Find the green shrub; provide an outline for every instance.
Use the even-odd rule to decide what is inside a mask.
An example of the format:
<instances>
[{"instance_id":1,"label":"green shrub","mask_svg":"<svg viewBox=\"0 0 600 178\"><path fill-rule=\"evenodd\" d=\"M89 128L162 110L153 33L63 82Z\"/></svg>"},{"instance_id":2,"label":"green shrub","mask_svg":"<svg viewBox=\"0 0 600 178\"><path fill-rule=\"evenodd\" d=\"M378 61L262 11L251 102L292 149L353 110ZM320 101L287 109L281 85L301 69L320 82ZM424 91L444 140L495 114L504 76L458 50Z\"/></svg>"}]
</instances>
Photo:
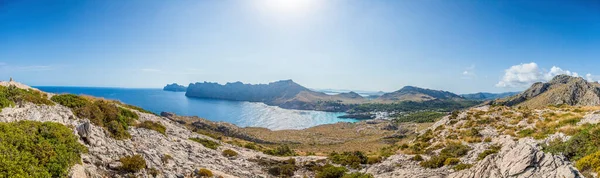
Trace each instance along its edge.
<instances>
[{"instance_id":1,"label":"green shrub","mask_svg":"<svg viewBox=\"0 0 600 178\"><path fill-rule=\"evenodd\" d=\"M74 135L72 130L62 124L50 122L20 121L18 122L12 122L8 123L0 122L0 154L0 177L66 177L70 167L80 162L81 159L80 154L87 152L87 148L78 142L78 137Z\"/></svg>"},{"instance_id":2,"label":"green shrub","mask_svg":"<svg viewBox=\"0 0 600 178\"><path fill-rule=\"evenodd\" d=\"M471 168L473 165L471 164L459 164L455 166L452 168L456 171L459 171Z\"/></svg>"},{"instance_id":3,"label":"green shrub","mask_svg":"<svg viewBox=\"0 0 600 178\"><path fill-rule=\"evenodd\" d=\"M140 117L133 112L127 109L121 108L114 103L114 102L102 100L97 100L93 102L81 96L70 94L54 95L51 100L62 105L70 108L77 117L89 119L93 124L104 128L109 132L111 137L117 139L124 139L131 138L127 130L132 123Z\"/></svg>"},{"instance_id":4,"label":"green shrub","mask_svg":"<svg viewBox=\"0 0 600 178\"><path fill-rule=\"evenodd\" d=\"M375 177L371 174L356 172L352 173L346 174L341 178L373 178Z\"/></svg>"},{"instance_id":5,"label":"green shrub","mask_svg":"<svg viewBox=\"0 0 600 178\"><path fill-rule=\"evenodd\" d=\"M269 174L279 177L292 177L297 169L297 168L295 165L295 159L291 159L282 164L278 164L268 169Z\"/></svg>"},{"instance_id":6,"label":"green shrub","mask_svg":"<svg viewBox=\"0 0 600 178\"><path fill-rule=\"evenodd\" d=\"M478 160L482 160L489 155L498 153L501 148L501 146L499 145L493 145L488 149L487 149L483 152L478 155Z\"/></svg>"},{"instance_id":7,"label":"green shrub","mask_svg":"<svg viewBox=\"0 0 600 178\"><path fill-rule=\"evenodd\" d=\"M244 145L244 148L255 150L258 150L258 146L254 143L248 143Z\"/></svg>"},{"instance_id":8,"label":"green shrub","mask_svg":"<svg viewBox=\"0 0 600 178\"><path fill-rule=\"evenodd\" d=\"M455 165L460 163L460 159L456 158L448 158L444 161L444 165L448 166L449 165Z\"/></svg>"},{"instance_id":9,"label":"green shrub","mask_svg":"<svg viewBox=\"0 0 600 178\"><path fill-rule=\"evenodd\" d=\"M144 158L140 155L135 155L131 156L127 156L119 159L122 164L120 168L119 168L121 171L130 172L132 173L137 172L145 168L146 168L146 162Z\"/></svg>"},{"instance_id":10,"label":"green shrub","mask_svg":"<svg viewBox=\"0 0 600 178\"><path fill-rule=\"evenodd\" d=\"M276 156L293 156L298 155L287 145L280 145L273 149L270 149L263 152L266 154Z\"/></svg>"},{"instance_id":11,"label":"green shrub","mask_svg":"<svg viewBox=\"0 0 600 178\"><path fill-rule=\"evenodd\" d=\"M435 155L437 156L433 156L428 160L420 162L420 164L422 167L429 168L433 169L443 167L444 165L445 160L449 158L448 157L440 155Z\"/></svg>"},{"instance_id":12,"label":"green shrub","mask_svg":"<svg viewBox=\"0 0 600 178\"><path fill-rule=\"evenodd\" d=\"M463 145L459 143L451 143L443 149L441 150L440 154L445 156L448 157L455 157L453 158L461 157L467 154L471 149L471 148L465 145Z\"/></svg>"},{"instance_id":13,"label":"green shrub","mask_svg":"<svg viewBox=\"0 0 600 178\"><path fill-rule=\"evenodd\" d=\"M367 164L373 164L380 163L382 160L382 158L378 156L370 156L372 157L368 157L366 165Z\"/></svg>"},{"instance_id":14,"label":"green shrub","mask_svg":"<svg viewBox=\"0 0 600 178\"><path fill-rule=\"evenodd\" d=\"M424 160L421 155L415 155L415 156L411 158L411 160L419 162Z\"/></svg>"},{"instance_id":15,"label":"green shrub","mask_svg":"<svg viewBox=\"0 0 600 178\"><path fill-rule=\"evenodd\" d=\"M224 150L222 153L223 156L228 157L234 157L238 155L238 153L230 149L226 149L228 150Z\"/></svg>"},{"instance_id":16,"label":"green shrub","mask_svg":"<svg viewBox=\"0 0 600 178\"><path fill-rule=\"evenodd\" d=\"M581 172L592 171L598 173L600 173L600 151L599 151L592 154L586 156L577 161L575 165Z\"/></svg>"},{"instance_id":17,"label":"green shrub","mask_svg":"<svg viewBox=\"0 0 600 178\"><path fill-rule=\"evenodd\" d=\"M151 177L157 177L160 173L157 169L153 168L149 168L151 169L148 169L148 173L151 175L153 176Z\"/></svg>"},{"instance_id":18,"label":"green shrub","mask_svg":"<svg viewBox=\"0 0 600 178\"><path fill-rule=\"evenodd\" d=\"M195 172L196 176L197 177L201 178L202 177L213 177L213 175L212 171L209 170L204 168L202 168L200 169Z\"/></svg>"},{"instance_id":19,"label":"green shrub","mask_svg":"<svg viewBox=\"0 0 600 178\"><path fill-rule=\"evenodd\" d=\"M317 178L338 178L343 177L348 170L344 167L337 167L330 164L327 164L322 167L320 171L317 172L316 177Z\"/></svg>"},{"instance_id":20,"label":"green shrub","mask_svg":"<svg viewBox=\"0 0 600 178\"><path fill-rule=\"evenodd\" d=\"M160 122L144 121L138 125L138 127L147 129L156 131L166 136L166 127L159 123Z\"/></svg>"},{"instance_id":21,"label":"green shrub","mask_svg":"<svg viewBox=\"0 0 600 178\"><path fill-rule=\"evenodd\" d=\"M600 133L600 128L596 125L589 125L584 127L581 131L572 136L568 141L562 142L558 139L550 142L550 144L544 147L544 151L549 152L555 154L561 154L561 153L572 161L575 161L581 158L594 153L600 150Z\"/></svg>"},{"instance_id":22,"label":"green shrub","mask_svg":"<svg viewBox=\"0 0 600 178\"><path fill-rule=\"evenodd\" d=\"M131 137L131 135L127 132L127 128L126 128L117 121L110 121L106 126L106 127L109 132L111 137L117 139L126 139Z\"/></svg>"},{"instance_id":23,"label":"green shrub","mask_svg":"<svg viewBox=\"0 0 600 178\"><path fill-rule=\"evenodd\" d=\"M54 105L53 101L48 100L46 94L36 90L30 89L26 89L28 90L18 88L13 85L7 87L3 86L0 86L0 112L2 108L14 106L16 102L17 103L30 102L37 105Z\"/></svg>"},{"instance_id":24,"label":"green shrub","mask_svg":"<svg viewBox=\"0 0 600 178\"><path fill-rule=\"evenodd\" d=\"M190 138L190 140L197 142L203 145L204 147L212 149L216 149L221 145L218 143L207 139L197 138Z\"/></svg>"},{"instance_id":25,"label":"green shrub","mask_svg":"<svg viewBox=\"0 0 600 178\"><path fill-rule=\"evenodd\" d=\"M365 154L359 151L354 151L356 152L344 152L340 154L335 152L334 152L329 155L329 159L334 163L346 166L349 166L355 169L361 168L361 164L366 164L368 160L367 156L363 155Z\"/></svg>"}]
</instances>

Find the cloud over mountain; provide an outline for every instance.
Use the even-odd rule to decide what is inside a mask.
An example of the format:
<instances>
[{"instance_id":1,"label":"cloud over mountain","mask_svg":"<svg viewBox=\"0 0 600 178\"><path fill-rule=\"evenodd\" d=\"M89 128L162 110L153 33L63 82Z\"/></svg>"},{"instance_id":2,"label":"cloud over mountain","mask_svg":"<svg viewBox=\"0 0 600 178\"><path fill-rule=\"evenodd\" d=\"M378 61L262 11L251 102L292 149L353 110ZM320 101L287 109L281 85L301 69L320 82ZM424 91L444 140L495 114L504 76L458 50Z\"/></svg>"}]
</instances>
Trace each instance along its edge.
<instances>
[{"instance_id":1,"label":"cloud over mountain","mask_svg":"<svg viewBox=\"0 0 600 178\"><path fill-rule=\"evenodd\" d=\"M511 66L510 68L505 70L505 73L501 80L496 84L496 87L518 88L523 87L528 87L532 84L536 82L545 82L550 80L554 77L558 75L567 75L575 77L581 77L578 73L563 69L554 65L549 71L540 68L535 62L530 62L532 63L528 63ZM591 74L585 75L586 80L590 81L594 81L595 77Z\"/></svg>"}]
</instances>

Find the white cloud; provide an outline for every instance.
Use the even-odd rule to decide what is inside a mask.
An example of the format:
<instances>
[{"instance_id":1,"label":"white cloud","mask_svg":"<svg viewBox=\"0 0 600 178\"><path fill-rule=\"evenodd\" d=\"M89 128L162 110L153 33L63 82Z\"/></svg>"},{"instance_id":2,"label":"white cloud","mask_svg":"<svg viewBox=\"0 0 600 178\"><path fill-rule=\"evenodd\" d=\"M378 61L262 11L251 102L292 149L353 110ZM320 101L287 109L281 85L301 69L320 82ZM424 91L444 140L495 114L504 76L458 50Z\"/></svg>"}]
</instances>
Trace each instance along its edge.
<instances>
[{"instance_id":1,"label":"white cloud","mask_svg":"<svg viewBox=\"0 0 600 178\"><path fill-rule=\"evenodd\" d=\"M513 66L505 70L505 73L503 77L496 85L498 87L509 87L514 88L527 87L536 82L543 82L551 80L554 77L558 75L568 75L576 77L580 77L578 73L567 70L564 70L558 67L554 66L548 71L539 68L537 64L533 62L529 63L523 64ZM589 74L586 77L588 81L592 80L593 75Z\"/></svg>"},{"instance_id":2,"label":"white cloud","mask_svg":"<svg viewBox=\"0 0 600 178\"><path fill-rule=\"evenodd\" d=\"M472 79L472 78L476 77L476 75L474 71L475 69L475 65L472 65L468 67L462 72L463 77L461 78L466 79Z\"/></svg>"}]
</instances>

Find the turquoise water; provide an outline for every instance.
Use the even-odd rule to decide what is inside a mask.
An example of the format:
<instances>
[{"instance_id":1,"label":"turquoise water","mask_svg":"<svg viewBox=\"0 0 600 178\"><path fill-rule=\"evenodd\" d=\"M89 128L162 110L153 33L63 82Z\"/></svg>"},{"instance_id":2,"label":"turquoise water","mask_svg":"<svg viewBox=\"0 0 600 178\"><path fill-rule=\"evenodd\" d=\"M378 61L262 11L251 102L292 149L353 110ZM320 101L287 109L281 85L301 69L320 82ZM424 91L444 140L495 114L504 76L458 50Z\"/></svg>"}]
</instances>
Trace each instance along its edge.
<instances>
[{"instance_id":1,"label":"turquoise water","mask_svg":"<svg viewBox=\"0 0 600 178\"><path fill-rule=\"evenodd\" d=\"M241 127L263 127L275 130L290 129L301 129L318 125L335 123L340 122L356 122L356 119L342 119L337 117L345 113L339 113L312 111L305 111L284 109L273 106L268 106L262 103L243 102L208 99L190 98L186 97L184 92L170 92L159 89L138 89L116 88L76 87L35 87L43 91L53 93L63 93L82 94L111 99L118 100L125 103L138 106L150 111L157 113L164 111L175 113L179 115L190 116L196 116L213 121L222 121L232 123Z\"/></svg>"}]
</instances>

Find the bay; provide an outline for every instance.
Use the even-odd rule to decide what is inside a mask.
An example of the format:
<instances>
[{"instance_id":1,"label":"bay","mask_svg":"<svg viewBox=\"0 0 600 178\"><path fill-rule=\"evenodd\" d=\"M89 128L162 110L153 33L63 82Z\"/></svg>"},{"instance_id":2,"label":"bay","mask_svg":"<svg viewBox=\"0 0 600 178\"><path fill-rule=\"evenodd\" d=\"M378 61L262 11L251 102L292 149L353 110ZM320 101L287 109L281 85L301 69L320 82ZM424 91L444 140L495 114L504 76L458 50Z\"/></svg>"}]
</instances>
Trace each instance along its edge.
<instances>
[{"instance_id":1,"label":"bay","mask_svg":"<svg viewBox=\"0 0 600 178\"><path fill-rule=\"evenodd\" d=\"M219 121L228 122L241 127L262 127L274 130L293 129L302 129L324 124L330 124L340 122L357 122L357 119L346 119L337 117L346 114L341 112L332 112L310 111L284 109L274 106L269 106L262 103L206 99L186 97L184 92L171 92L158 89L107 88L93 87L66 87L44 86L35 87L46 92L61 94L63 93L82 94L109 99L118 100L125 103L141 107L158 114L163 111L176 113L183 116L196 116L213 121Z\"/></svg>"}]
</instances>

